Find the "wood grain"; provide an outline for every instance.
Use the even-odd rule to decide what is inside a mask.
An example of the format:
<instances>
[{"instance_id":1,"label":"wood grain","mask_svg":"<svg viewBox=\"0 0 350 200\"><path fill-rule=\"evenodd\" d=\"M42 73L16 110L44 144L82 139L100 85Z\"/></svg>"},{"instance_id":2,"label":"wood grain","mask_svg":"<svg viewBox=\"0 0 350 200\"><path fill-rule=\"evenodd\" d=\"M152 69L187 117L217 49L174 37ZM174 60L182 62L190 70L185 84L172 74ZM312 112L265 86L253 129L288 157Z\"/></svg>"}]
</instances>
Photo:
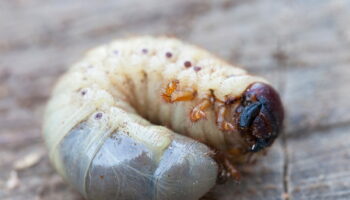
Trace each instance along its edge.
<instances>
[{"instance_id":1,"label":"wood grain","mask_svg":"<svg viewBox=\"0 0 350 200\"><path fill-rule=\"evenodd\" d=\"M285 132L276 142L268 155L255 164L242 169L243 178L240 183L231 182L215 187L209 195L216 199L257 199L262 200L279 199L350 199L350 182L349 169L350 151L349 147L350 109L350 25L350 2L346 0L318 1L259 0L184 0L172 1L150 0L139 1L133 0L105 1L69 0L55 1L33 0L2 0L0 4L0 199L10 200L45 199L82 199L82 197L65 184L50 166L40 134L41 122L44 107L53 85L59 76L89 48L116 38L148 34L174 36L206 48L224 58L244 67L251 72L267 77L281 93L287 112ZM18 169L18 162L27 167ZM31 155L39 156L39 160L32 159Z\"/></svg>"}]
</instances>

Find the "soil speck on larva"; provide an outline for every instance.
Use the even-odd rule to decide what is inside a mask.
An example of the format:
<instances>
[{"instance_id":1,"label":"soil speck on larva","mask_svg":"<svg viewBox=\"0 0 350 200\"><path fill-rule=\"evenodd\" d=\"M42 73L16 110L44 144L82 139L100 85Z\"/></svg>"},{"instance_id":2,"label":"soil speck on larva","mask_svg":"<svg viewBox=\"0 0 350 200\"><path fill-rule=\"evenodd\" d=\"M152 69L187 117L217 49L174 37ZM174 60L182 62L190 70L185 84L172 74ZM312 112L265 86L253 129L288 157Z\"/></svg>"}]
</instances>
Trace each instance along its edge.
<instances>
[{"instance_id":1,"label":"soil speck on larva","mask_svg":"<svg viewBox=\"0 0 350 200\"><path fill-rule=\"evenodd\" d=\"M145 54L149 53L148 52L148 49L144 48L143 50L142 48L142 53Z\"/></svg>"}]
</instances>

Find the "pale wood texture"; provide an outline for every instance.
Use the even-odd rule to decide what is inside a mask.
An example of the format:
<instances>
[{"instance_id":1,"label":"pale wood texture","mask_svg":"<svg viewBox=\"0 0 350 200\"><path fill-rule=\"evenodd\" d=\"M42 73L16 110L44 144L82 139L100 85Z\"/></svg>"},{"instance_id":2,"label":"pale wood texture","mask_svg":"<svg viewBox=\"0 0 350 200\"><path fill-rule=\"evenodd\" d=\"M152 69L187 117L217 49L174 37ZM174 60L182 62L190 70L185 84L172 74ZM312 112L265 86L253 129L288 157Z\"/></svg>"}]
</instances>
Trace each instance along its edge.
<instances>
[{"instance_id":1,"label":"pale wood texture","mask_svg":"<svg viewBox=\"0 0 350 200\"><path fill-rule=\"evenodd\" d=\"M44 106L54 83L61 74L89 48L116 38L142 34L171 35L206 48L224 58L245 67L251 72L267 77L281 93L287 112L285 132L276 142L268 155L256 164L243 169L244 176L240 184L232 182L216 187L210 195L217 199L259 199L263 200L302 199L350 199L350 100L350 0L298 0L294 1L286 0L179 0L175 1L147 0L90 1L84 0L1 0L0 5L0 199L8 200L81 199L79 195L67 186L54 171L49 163L40 134L41 120Z\"/></svg>"}]
</instances>

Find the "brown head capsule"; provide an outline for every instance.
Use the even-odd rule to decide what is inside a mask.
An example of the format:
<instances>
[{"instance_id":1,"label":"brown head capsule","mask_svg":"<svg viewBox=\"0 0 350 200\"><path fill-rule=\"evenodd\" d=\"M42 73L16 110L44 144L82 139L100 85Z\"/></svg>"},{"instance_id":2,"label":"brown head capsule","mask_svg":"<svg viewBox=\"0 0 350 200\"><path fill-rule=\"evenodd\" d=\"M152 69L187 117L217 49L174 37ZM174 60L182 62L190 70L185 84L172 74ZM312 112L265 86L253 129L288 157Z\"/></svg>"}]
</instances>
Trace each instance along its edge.
<instances>
[{"instance_id":1,"label":"brown head capsule","mask_svg":"<svg viewBox=\"0 0 350 200\"><path fill-rule=\"evenodd\" d=\"M242 96L241 105L238 109L239 116L237 122L237 124L241 133L247 136L250 147L249 151L257 152L272 144L274 140L278 135L281 129L283 121L284 115L283 107L279 96L277 92L270 86L266 84L262 83L254 83L248 87Z\"/></svg>"}]
</instances>

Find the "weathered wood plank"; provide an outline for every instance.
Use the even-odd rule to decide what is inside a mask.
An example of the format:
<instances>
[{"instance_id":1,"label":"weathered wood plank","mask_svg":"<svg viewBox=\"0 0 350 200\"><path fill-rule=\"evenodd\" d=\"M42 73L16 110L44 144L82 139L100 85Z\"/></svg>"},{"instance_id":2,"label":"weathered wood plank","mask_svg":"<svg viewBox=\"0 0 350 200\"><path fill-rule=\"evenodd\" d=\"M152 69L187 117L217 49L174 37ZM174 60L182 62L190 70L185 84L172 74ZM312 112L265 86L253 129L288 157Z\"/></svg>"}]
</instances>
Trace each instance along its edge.
<instances>
[{"instance_id":1,"label":"weathered wood plank","mask_svg":"<svg viewBox=\"0 0 350 200\"><path fill-rule=\"evenodd\" d=\"M350 199L350 164L349 131L350 125L336 128L327 128L304 135L300 135L293 140L289 141L288 146L289 162L288 179L289 187L292 199L326 200L341 199Z\"/></svg>"},{"instance_id":2,"label":"weathered wood plank","mask_svg":"<svg viewBox=\"0 0 350 200\"><path fill-rule=\"evenodd\" d=\"M287 124L287 132L293 134L302 134L306 131L321 127L333 126L345 124L350 122L350 104L349 100L350 96L349 90L350 80L350 71L349 64L330 65L326 64L312 67L306 69L297 67L286 70L286 84L285 89L284 102L287 106L288 117L286 122Z\"/></svg>"},{"instance_id":3,"label":"weathered wood plank","mask_svg":"<svg viewBox=\"0 0 350 200\"><path fill-rule=\"evenodd\" d=\"M86 50L101 43L120 37L144 34L161 34L172 35L201 46L270 80L280 91L287 109L286 126L286 137L277 141L269 154L254 166L247 167L243 172L244 178L240 184L230 183L216 187L212 192L217 199L284 199L288 196L292 199L348 199L350 189L347 163L349 159L347 147L348 131L350 124L349 100L350 71L347 67L350 63L350 2L346 0L323 1L253 0L244 1L240 0L188 0L170 1L148 0L142 1L142 6L135 0L106 1L102 3L96 1L76 0L51 1L37 0L5 0L0 2L0 199L82 199L79 195L73 191L63 182L49 165L47 156L43 155L35 165L22 170L17 170L20 186L9 188L9 178L15 164L31 153L41 153L45 152L40 136L40 130L43 108L52 87L58 76Z\"/></svg>"}]
</instances>

